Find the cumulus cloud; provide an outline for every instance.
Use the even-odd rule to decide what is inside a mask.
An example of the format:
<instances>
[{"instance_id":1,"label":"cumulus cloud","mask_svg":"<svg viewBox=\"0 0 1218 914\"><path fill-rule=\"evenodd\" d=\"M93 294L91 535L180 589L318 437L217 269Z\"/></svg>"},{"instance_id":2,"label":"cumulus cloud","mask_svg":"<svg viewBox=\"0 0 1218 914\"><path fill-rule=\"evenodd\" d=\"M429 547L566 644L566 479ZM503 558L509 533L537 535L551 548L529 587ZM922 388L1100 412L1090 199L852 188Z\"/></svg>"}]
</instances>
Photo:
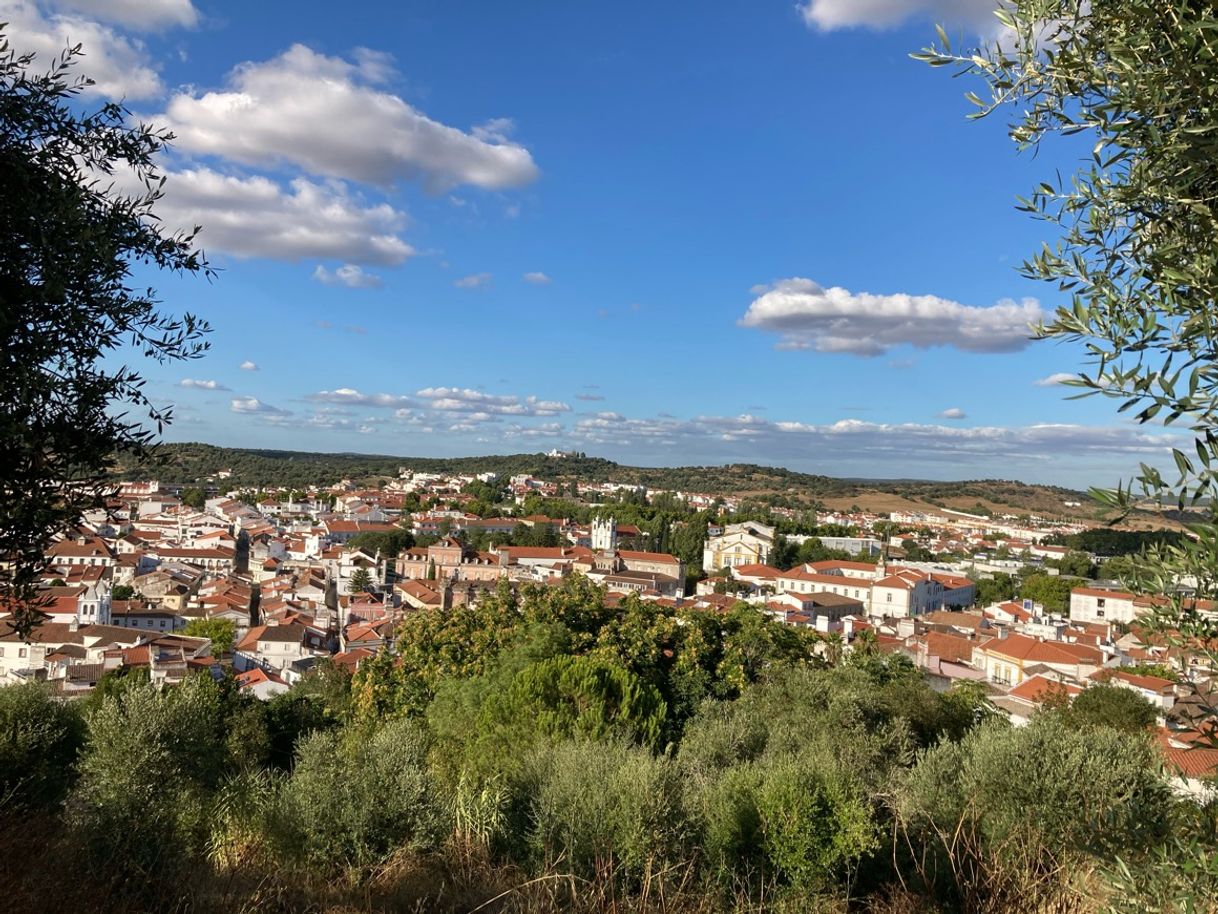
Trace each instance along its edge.
<instances>
[{"instance_id":1,"label":"cumulus cloud","mask_svg":"<svg viewBox=\"0 0 1218 914\"><path fill-rule=\"evenodd\" d=\"M434 387L417 391L416 396L427 401L432 410L452 412L483 412L499 415L530 416L552 416L571 411L571 407L567 403L543 400L533 396L522 398L510 395L494 395L468 388Z\"/></svg>"},{"instance_id":2,"label":"cumulus cloud","mask_svg":"<svg viewBox=\"0 0 1218 914\"><path fill-rule=\"evenodd\" d=\"M454 281L453 285L459 288L470 289L481 288L489 284L492 279L492 274L488 272L483 272L463 277Z\"/></svg>"},{"instance_id":3,"label":"cumulus cloud","mask_svg":"<svg viewBox=\"0 0 1218 914\"><path fill-rule=\"evenodd\" d=\"M17 53L36 53L38 64L45 68L70 45L81 44L83 53L74 72L92 79L94 84L82 90L88 95L132 99L150 98L162 93L163 87L159 76L149 60L147 50L142 41L120 34L110 27L77 15L43 13L35 3L28 0L0 0L0 22L7 22L6 35Z\"/></svg>"},{"instance_id":4,"label":"cumulus cloud","mask_svg":"<svg viewBox=\"0 0 1218 914\"><path fill-rule=\"evenodd\" d=\"M167 227L187 229L202 225L197 241L206 249L218 249L237 257L263 257L287 260L314 258L392 266L399 265L416 252L397 235L406 222L404 214L385 203L367 205L338 181L318 183L301 177L291 181L287 188L268 178L259 176L241 177L222 174L208 168L195 168L170 173L157 212Z\"/></svg>"},{"instance_id":5,"label":"cumulus cloud","mask_svg":"<svg viewBox=\"0 0 1218 914\"><path fill-rule=\"evenodd\" d=\"M350 261L335 274L367 283L370 274L350 272L355 261L395 267L414 254L414 249L397 235L407 217L386 203L367 204L338 181L314 182L300 177L285 187L267 177L226 175L205 167L167 172L165 196L158 205L158 215L169 230L189 231L199 225L198 244L208 251L221 250L239 258L258 257L287 260L329 258ZM131 173L116 174L112 191L116 196L142 192Z\"/></svg>"},{"instance_id":6,"label":"cumulus cloud","mask_svg":"<svg viewBox=\"0 0 1218 914\"><path fill-rule=\"evenodd\" d=\"M216 380L209 380L185 378L179 382L179 386L185 388L215 391L226 391L230 389Z\"/></svg>"},{"instance_id":7,"label":"cumulus cloud","mask_svg":"<svg viewBox=\"0 0 1218 914\"><path fill-rule=\"evenodd\" d=\"M251 360L246 360L239 366L241 370L250 371L259 371L259 366Z\"/></svg>"},{"instance_id":8,"label":"cumulus cloud","mask_svg":"<svg viewBox=\"0 0 1218 914\"><path fill-rule=\"evenodd\" d=\"M1059 372L1040 379L1035 382L1036 386L1049 387L1061 385L1068 381L1077 378L1076 374L1065 372Z\"/></svg>"},{"instance_id":9,"label":"cumulus cloud","mask_svg":"<svg viewBox=\"0 0 1218 914\"><path fill-rule=\"evenodd\" d=\"M383 284L380 276L366 272L358 265L348 263L338 267L332 272L328 270L322 265L317 265L312 275L313 279L327 285L340 285L355 289L380 288Z\"/></svg>"},{"instance_id":10,"label":"cumulus cloud","mask_svg":"<svg viewBox=\"0 0 1218 914\"><path fill-rule=\"evenodd\" d=\"M247 164L262 166L290 163L312 173L388 186L398 181L419 179L435 193L463 184L493 189L521 186L537 178L538 170L528 150L506 138L510 123L499 119L468 133L432 120L399 97L374 86L387 75L386 56L363 51L355 63L318 53L299 43L272 60L242 63L230 73L228 90L201 93L186 91L176 94L156 121L176 133L175 147L189 153L215 155Z\"/></svg>"},{"instance_id":11,"label":"cumulus cloud","mask_svg":"<svg viewBox=\"0 0 1218 914\"><path fill-rule=\"evenodd\" d=\"M254 397L236 397L231 400L230 408L233 413L256 415L269 417L276 416L282 417L291 415L290 411L284 410L267 403L265 403Z\"/></svg>"},{"instance_id":12,"label":"cumulus cloud","mask_svg":"<svg viewBox=\"0 0 1218 914\"><path fill-rule=\"evenodd\" d=\"M527 272L523 275L523 281L538 285L546 285L552 282L551 278L543 272L537 271Z\"/></svg>"},{"instance_id":13,"label":"cumulus cloud","mask_svg":"<svg viewBox=\"0 0 1218 914\"><path fill-rule=\"evenodd\" d=\"M55 0L54 6L81 13L97 20L116 23L137 30L154 30L170 27L194 27L198 22L200 16L190 0Z\"/></svg>"},{"instance_id":14,"label":"cumulus cloud","mask_svg":"<svg viewBox=\"0 0 1218 914\"><path fill-rule=\"evenodd\" d=\"M865 356L879 356L895 346L910 345L918 348L949 347L972 352L1012 352L1030 344L1030 325L1039 321L1044 314L1035 299L1005 300L988 307L973 307L930 295L856 293L840 287L824 288L809 279L793 278L776 282L756 297L739 323L745 327L756 328L780 334L779 348L848 353Z\"/></svg>"},{"instance_id":15,"label":"cumulus cloud","mask_svg":"<svg viewBox=\"0 0 1218 914\"><path fill-rule=\"evenodd\" d=\"M814 28L825 30L862 26L880 28L893 27L916 15L950 24L962 24L983 28L994 25L996 21L993 12L999 5L999 0L807 0L798 7L806 24Z\"/></svg>"},{"instance_id":16,"label":"cumulus cloud","mask_svg":"<svg viewBox=\"0 0 1218 914\"><path fill-rule=\"evenodd\" d=\"M385 393L366 394L356 389L350 388L339 388L332 391L325 390L309 395L307 399L314 401L341 404L399 409L414 406L416 402L410 397Z\"/></svg>"},{"instance_id":17,"label":"cumulus cloud","mask_svg":"<svg viewBox=\"0 0 1218 914\"><path fill-rule=\"evenodd\" d=\"M968 417L965 411L957 407L943 409L938 415L939 419L958 420Z\"/></svg>"}]
</instances>

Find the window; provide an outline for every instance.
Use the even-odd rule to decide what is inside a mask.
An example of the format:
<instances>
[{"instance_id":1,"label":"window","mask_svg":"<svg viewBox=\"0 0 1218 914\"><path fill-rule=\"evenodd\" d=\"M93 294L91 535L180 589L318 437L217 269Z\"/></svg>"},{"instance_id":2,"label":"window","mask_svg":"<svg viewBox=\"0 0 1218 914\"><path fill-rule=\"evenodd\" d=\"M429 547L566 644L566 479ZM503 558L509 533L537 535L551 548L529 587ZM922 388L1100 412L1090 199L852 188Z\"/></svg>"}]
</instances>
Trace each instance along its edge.
<instances>
[{"instance_id":1,"label":"window","mask_svg":"<svg viewBox=\"0 0 1218 914\"><path fill-rule=\"evenodd\" d=\"M1096 603L1097 608L1104 608L1106 604L1105 598L1097 598Z\"/></svg>"},{"instance_id":2,"label":"window","mask_svg":"<svg viewBox=\"0 0 1218 914\"><path fill-rule=\"evenodd\" d=\"M23 647L24 648L19 648L18 653L18 658L25 658L27 655L27 649Z\"/></svg>"}]
</instances>

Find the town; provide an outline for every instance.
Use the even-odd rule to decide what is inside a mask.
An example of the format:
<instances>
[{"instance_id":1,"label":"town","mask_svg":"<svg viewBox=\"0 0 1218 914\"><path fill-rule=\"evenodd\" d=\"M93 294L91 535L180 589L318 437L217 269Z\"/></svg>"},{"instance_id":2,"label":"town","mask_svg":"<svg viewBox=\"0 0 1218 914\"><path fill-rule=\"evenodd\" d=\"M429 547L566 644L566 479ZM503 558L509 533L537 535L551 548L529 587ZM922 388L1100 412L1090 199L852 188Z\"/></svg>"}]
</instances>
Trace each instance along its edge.
<instances>
[{"instance_id":1,"label":"town","mask_svg":"<svg viewBox=\"0 0 1218 914\"><path fill-rule=\"evenodd\" d=\"M579 576L601 588L606 608L632 599L678 612L722 614L738 606L815 634L815 653L837 658L859 647L907 656L941 692L960 682L983 683L995 707L1019 727L1047 702L1067 701L1096 683L1120 686L1146 699L1157 710L1157 740L1176 789L1190 795L1210 796L1218 749L1192 745L1216 723L1198 712L1195 690L1208 691L1214 671L1206 651L1176 647L1139 624L1165 597L1125 591L1117 577L1123 556L1102 557L1064 543L1087 540L1087 524L1025 515L987 516L949 509L919 513L809 512L777 507L761 520L737 519L742 499L616 483L569 483L525 475L419 473L403 468L398 476L360 487L350 480L306 490L227 488L231 472L222 471L199 485L125 482L44 556L42 622L27 634L11 629L0 637L0 683L47 682L66 698L86 695L109 677L138 671L159 686L171 686L193 672L234 677L240 688L263 700L286 692L326 663L353 673L378 654L394 655L399 624L410 613L440 613L475 604L501 588L554 587ZM653 504L679 507L678 519L659 532L617 519ZM579 507L587 521L537 512L548 503ZM1212 617L1216 607L1206 600L1189 600L1190 609ZM657 548L659 542L680 544L681 554ZM799 524L813 532L779 533ZM1097 534L1096 549L1114 537Z\"/></svg>"}]
</instances>

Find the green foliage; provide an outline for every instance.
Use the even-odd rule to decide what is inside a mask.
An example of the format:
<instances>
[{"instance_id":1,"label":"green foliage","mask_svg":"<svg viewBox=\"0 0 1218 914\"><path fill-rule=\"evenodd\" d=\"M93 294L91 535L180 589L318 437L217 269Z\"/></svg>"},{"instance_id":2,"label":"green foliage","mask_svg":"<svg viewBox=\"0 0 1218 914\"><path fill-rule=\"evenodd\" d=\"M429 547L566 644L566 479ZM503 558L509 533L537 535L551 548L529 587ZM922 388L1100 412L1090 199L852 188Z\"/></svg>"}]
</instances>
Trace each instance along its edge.
<instances>
[{"instance_id":1,"label":"green foliage","mask_svg":"<svg viewBox=\"0 0 1218 914\"><path fill-rule=\"evenodd\" d=\"M1090 686L1074 698L1068 712L1069 719L1075 724L1085 726L1104 726L1128 733L1144 733L1154 726L1158 715L1154 706L1140 694L1122 686L1098 683Z\"/></svg>"},{"instance_id":2,"label":"green foliage","mask_svg":"<svg viewBox=\"0 0 1218 914\"><path fill-rule=\"evenodd\" d=\"M426 767L427 740L424 731L415 721L399 720L388 722L364 739L335 732L316 732L303 740L292 776L285 785L277 828L288 852L326 869L367 867L378 862L400 845L423 850L436 844L444 824L443 805L433 789Z\"/></svg>"},{"instance_id":3,"label":"green foliage","mask_svg":"<svg viewBox=\"0 0 1218 914\"><path fill-rule=\"evenodd\" d=\"M1037 148L1049 136L1084 134L1093 146L1092 157L1071 176L1039 184L1021 208L1059 230L1058 243L1046 246L1023 265L1025 275L1051 283L1070 295L1040 335L1084 342L1092 368L1074 382L1083 394L1110 397L1139 421L1183 422L1194 432L1196 447L1174 452L1178 477L1169 482L1157 468L1143 465L1136 481L1149 494L1176 494L1180 501L1218 492L1218 477L1209 470L1218 450L1213 430L1218 413L1218 375L1211 366L1218 330L1211 318L1218 291L1218 168L1211 153L1215 134L1213 85L1218 84L1218 62L1205 5L1141 0L1084 4L1083 0L1019 0L1003 16L1008 29L1000 42L957 56L945 47L919 56L933 64L954 64L983 80L989 99L972 97L980 117L1001 108L1013 112L1010 134L1021 149Z\"/></svg>"},{"instance_id":4,"label":"green foliage","mask_svg":"<svg viewBox=\"0 0 1218 914\"><path fill-rule=\"evenodd\" d=\"M134 596L134 588L129 585L119 585L113 586L111 596L114 601L126 601L131 600Z\"/></svg>"},{"instance_id":5,"label":"green foliage","mask_svg":"<svg viewBox=\"0 0 1218 914\"><path fill-rule=\"evenodd\" d=\"M986 607L1011 600L1016 596L1016 590L1015 579L1009 574L998 572L991 575L978 578L976 582L976 605Z\"/></svg>"},{"instance_id":6,"label":"green foliage","mask_svg":"<svg viewBox=\"0 0 1218 914\"><path fill-rule=\"evenodd\" d=\"M923 752L902 779L894 801L898 822L915 848L924 848L959 880L967 880L968 858L1001 872L1043 873L1076 866L1086 857L1109 859L1117 849L1133 853L1163 838L1171 810L1171 796L1156 775L1156 758L1149 741L1134 739L1107 727L1077 728L1058 714L1037 715L1027 727L1011 728L992 723L978 728L958 742L944 742Z\"/></svg>"},{"instance_id":7,"label":"green foliage","mask_svg":"<svg viewBox=\"0 0 1218 914\"><path fill-rule=\"evenodd\" d=\"M826 888L833 877L879 845L877 829L871 810L856 781L835 771L818 770L821 757L815 755L806 762L801 758L785 759L766 770L756 796L757 812L765 852L774 869L790 884L802 888Z\"/></svg>"},{"instance_id":8,"label":"green foliage","mask_svg":"<svg viewBox=\"0 0 1218 914\"><path fill-rule=\"evenodd\" d=\"M51 539L106 497L105 480L120 449L137 459L146 458L171 412L153 405L130 361L142 355L162 364L193 358L205 351L206 323L189 314L178 318L159 310L154 291L130 281L134 265L184 274L208 270L193 246L193 235L166 233L153 212L163 193L158 161L170 134L128 121L129 112L114 103L85 114L76 100L87 83L72 74L82 52L79 45L54 58L49 74L33 72L33 54L20 55L8 44L6 25L0 26L0 253L0 344L5 371L0 372L0 436L5 442L5 467L0 479L0 589L17 601L11 620L24 632L39 619L33 596ZM130 172L134 190L123 192L94 176Z\"/></svg>"},{"instance_id":9,"label":"green foliage","mask_svg":"<svg viewBox=\"0 0 1218 914\"><path fill-rule=\"evenodd\" d=\"M183 490L180 497L183 504L201 511L205 507L206 501L206 494L202 489L195 487L190 487Z\"/></svg>"},{"instance_id":10,"label":"green foliage","mask_svg":"<svg viewBox=\"0 0 1218 914\"><path fill-rule=\"evenodd\" d=\"M232 620L222 619L207 619L197 618L189 621L182 632L186 635L192 637L209 638L212 644L212 656L218 659L230 653L234 645L236 634L236 626Z\"/></svg>"},{"instance_id":11,"label":"green foliage","mask_svg":"<svg viewBox=\"0 0 1218 914\"><path fill-rule=\"evenodd\" d=\"M84 740L84 726L79 707L55 700L46 685L30 683L0 687L0 807L53 807L60 802L74 779L76 758Z\"/></svg>"},{"instance_id":12,"label":"green foliage","mask_svg":"<svg viewBox=\"0 0 1218 914\"><path fill-rule=\"evenodd\" d=\"M1041 573L1024 576L1019 585L1019 597L1043 605L1047 612L1065 613L1069 610L1071 589L1085 584L1085 580L1061 575L1052 575Z\"/></svg>"},{"instance_id":13,"label":"green foliage","mask_svg":"<svg viewBox=\"0 0 1218 914\"><path fill-rule=\"evenodd\" d=\"M371 531L358 534L350 539L347 545L353 549L359 549L391 559L406 549L412 548L415 544L415 538L410 531L403 529L399 531L375 532Z\"/></svg>"},{"instance_id":14,"label":"green foliage","mask_svg":"<svg viewBox=\"0 0 1218 914\"><path fill-rule=\"evenodd\" d=\"M559 744L536 754L528 763L533 776L527 779L531 828L529 840L534 857L542 862L561 861L581 875L589 876L609 868L627 881L636 883L646 874L679 864L687 857L690 828L682 801L682 778L673 760L615 742L605 743L585 742Z\"/></svg>"},{"instance_id":15,"label":"green foliage","mask_svg":"<svg viewBox=\"0 0 1218 914\"><path fill-rule=\"evenodd\" d=\"M1078 551L1070 551L1060 559L1056 560L1054 563L1062 575L1080 578L1090 578L1094 576L1095 567L1089 555Z\"/></svg>"},{"instance_id":16,"label":"green foliage","mask_svg":"<svg viewBox=\"0 0 1218 914\"><path fill-rule=\"evenodd\" d=\"M369 592L374 588L374 583L372 575L366 568L360 567L355 570L352 575L350 581L350 592L353 594L360 594Z\"/></svg>"},{"instance_id":17,"label":"green foliage","mask_svg":"<svg viewBox=\"0 0 1218 914\"><path fill-rule=\"evenodd\" d=\"M171 873L193 853L198 853L205 842L210 790L215 788L228 768L224 732L224 700L219 686L209 677L196 674L171 690L159 691L149 685L139 685L107 698L90 715L87 749L79 763L80 779L69 799L69 818L90 852L86 862L100 868L122 867L129 873Z\"/></svg>"}]
</instances>

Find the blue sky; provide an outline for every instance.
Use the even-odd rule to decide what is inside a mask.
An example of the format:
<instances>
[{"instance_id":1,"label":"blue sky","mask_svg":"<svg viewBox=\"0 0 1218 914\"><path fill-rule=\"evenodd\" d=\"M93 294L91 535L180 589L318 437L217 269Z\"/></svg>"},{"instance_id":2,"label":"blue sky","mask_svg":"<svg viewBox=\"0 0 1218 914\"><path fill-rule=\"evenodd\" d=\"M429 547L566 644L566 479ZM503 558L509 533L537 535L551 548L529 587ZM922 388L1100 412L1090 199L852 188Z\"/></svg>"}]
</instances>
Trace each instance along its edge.
<instances>
[{"instance_id":1,"label":"blue sky","mask_svg":"<svg viewBox=\"0 0 1218 914\"><path fill-rule=\"evenodd\" d=\"M936 18L966 37L991 29L986 0L832 0L680 3L454 2L237 4L190 0L0 0L14 45L46 54L66 37L83 42L97 92L178 133L161 213L169 224L202 224L201 243L220 272L216 280L151 276L169 308L198 312L214 325L211 352L199 362L147 370L150 394L177 407L169 438L239 446L453 456L568 448L638 464L760 462L837 475L1018 478L1080 486L1110 484L1144 460L1159 462L1166 438L1116 418L1110 402L1071 400L1046 378L1081 364L1076 347L1024 340L1026 319L1058 304L1052 289L1020 279L1015 268L1046 231L1014 210L1014 199L1058 166L1072 167L1069 149L1018 158L1001 122L966 122L965 84L908 59L931 39Z\"/></svg>"}]
</instances>

